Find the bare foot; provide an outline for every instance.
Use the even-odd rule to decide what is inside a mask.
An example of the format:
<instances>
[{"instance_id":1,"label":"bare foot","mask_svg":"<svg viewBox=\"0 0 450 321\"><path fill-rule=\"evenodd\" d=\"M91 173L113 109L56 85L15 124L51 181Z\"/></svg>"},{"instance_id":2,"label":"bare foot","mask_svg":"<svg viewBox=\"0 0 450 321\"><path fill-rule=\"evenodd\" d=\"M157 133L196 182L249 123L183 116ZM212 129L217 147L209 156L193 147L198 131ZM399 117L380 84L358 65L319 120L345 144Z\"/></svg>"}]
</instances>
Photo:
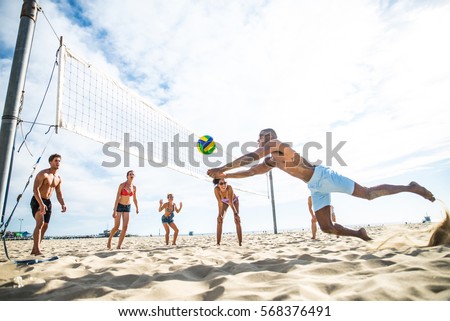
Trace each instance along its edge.
<instances>
[{"instance_id":1,"label":"bare foot","mask_svg":"<svg viewBox=\"0 0 450 321\"><path fill-rule=\"evenodd\" d=\"M38 251L33 251L32 250L31 255L40 256L44 255L43 254L42 252Z\"/></svg>"},{"instance_id":2,"label":"bare foot","mask_svg":"<svg viewBox=\"0 0 450 321\"><path fill-rule=\"evenodd\" d=\"M435 200L435 198L431 192L424 187L415 182L411 182L408 186L412 187L411 192L415 193L419 195L432 202L436 201Z\"/></svg>"},{"instance_id":3,"label":"bare foot","mask_svg":"<svg viewBox=\"0 0 450 321\"><path fill-rule=\"evenodd\" d=\"M373 239L369 237L365 229L364 228L360 228L358 232L359 232L359 236L358 237L366 241L369 241Z\"/></svg>"}]
</instances>

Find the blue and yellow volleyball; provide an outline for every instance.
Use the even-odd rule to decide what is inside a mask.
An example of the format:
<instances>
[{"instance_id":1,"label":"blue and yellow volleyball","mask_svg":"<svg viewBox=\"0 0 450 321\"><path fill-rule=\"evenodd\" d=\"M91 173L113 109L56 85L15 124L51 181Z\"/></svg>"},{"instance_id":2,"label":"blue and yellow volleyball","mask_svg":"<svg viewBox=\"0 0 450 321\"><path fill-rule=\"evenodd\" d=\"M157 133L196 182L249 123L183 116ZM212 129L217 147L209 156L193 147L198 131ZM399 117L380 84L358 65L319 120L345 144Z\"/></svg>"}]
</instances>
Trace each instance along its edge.
<instances>
[{"instance_id":1,"label":"blue and yellow volleyball","mask_svg":"<svg viewBox=\"0 0 450 321\"><path fill-rule=\"evenodd\" d=\"M216 147L216 145L212 137L208 135L203 135L205 136L200 137L197 143L197 147L200 153L204 154L210 155L215 149Z\"/></svg>"}]
</instances>

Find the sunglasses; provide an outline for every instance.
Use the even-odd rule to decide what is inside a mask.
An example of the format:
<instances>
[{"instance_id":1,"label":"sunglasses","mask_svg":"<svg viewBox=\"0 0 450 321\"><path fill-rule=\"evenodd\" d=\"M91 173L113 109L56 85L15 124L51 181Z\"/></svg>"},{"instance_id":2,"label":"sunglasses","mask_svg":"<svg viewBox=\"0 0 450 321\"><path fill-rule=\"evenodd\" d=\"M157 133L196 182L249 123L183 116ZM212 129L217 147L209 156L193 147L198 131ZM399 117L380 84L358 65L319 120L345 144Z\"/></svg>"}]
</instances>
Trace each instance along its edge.
<instances>
[{"instance_id":1,"label":"sunglasses","mask_svg":"<svg viewBox=\"0 0 450 321\"><path fill-rule=\"evenodd\" d=\"M227 185L227 182L220 182L219 185Z\"/></svg>"}]
</instances>

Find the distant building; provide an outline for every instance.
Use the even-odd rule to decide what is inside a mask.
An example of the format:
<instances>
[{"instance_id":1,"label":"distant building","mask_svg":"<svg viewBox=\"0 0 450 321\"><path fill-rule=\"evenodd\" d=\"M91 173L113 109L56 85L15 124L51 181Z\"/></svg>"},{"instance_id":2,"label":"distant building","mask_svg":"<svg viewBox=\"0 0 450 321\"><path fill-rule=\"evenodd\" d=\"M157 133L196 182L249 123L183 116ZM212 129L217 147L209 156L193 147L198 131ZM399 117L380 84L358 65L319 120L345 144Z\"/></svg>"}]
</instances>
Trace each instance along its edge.
<instances>
[{"instance_id":1,"label":"distant building","mask_svg":"<svg viewBox=\"0 0 450 321\"><path fill-rule=\"evenodd\" d=\"M99 233L99 237L109 237L111 231L107 229L105 230L101 233ZM114 237L118 237L120 234L121 230L120 229L115 233Z\"/></svg>"},{"instance_id":2,"label":"distant building","mask_svg":"<svg viewBox=\"0 0 450 321\"><path fill-rule=\"evenodd\" d=\"M32 234L26 231L24 232L22 232L22 237L27 238L31 238L32 236Z\"/></svg>"},{"instance_id":3,"label":"distant building","mask_svg":"<svg viewBox=\"0 0 450 321\"><path fill-rule=\"evenodd\" d=\"M31 239L32 235L32 234L26 231L22 232L5 231L5 238L10 239Z\"/></svg>"}]
</instances>

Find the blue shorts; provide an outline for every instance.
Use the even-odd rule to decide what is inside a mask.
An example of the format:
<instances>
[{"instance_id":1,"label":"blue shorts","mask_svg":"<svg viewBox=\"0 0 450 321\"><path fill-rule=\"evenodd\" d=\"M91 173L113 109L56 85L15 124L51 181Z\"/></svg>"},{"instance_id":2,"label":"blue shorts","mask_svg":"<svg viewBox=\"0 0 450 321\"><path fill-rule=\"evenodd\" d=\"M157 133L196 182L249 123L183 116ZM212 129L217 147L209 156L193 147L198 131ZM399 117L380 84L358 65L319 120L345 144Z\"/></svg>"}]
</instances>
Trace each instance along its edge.
<instances>
[{"instance_id":1,"label":"blue shorts","mask_svg":"<svg viewBox=\"0 0 450 321\"><path fill-rule=\"evenodd\" d=\"M118 203L117 207L116 212L130 212L131 206L131 204L126 205Z\"/></svg>"},{"instance_id":2,"label":"blue shorts","mask_svg":"<svg viewBox=\"0 0 450 321\"><path fill-rule=\"evenodd\" d=\"M330 193L335 192L345 193L350 195L353 193L355 186L355 182L349 178L345 177L326 167L322 166L315 167L313 175L307 185L311 193L312 200L313 206L313 210L317 211L326 206L331 205L331 197Z\"/></svg>"},{"instance_id":3,"label":"blue shorts","mask_svg":"<svg viewBox=\"0 0 450 321\"><path fill-rule=\"evenodd\" d=\"M170 224L174 222L174 215L173 213L168 216L162 215L161 219L163 224Z\"/></svg>"}]
</instances>

